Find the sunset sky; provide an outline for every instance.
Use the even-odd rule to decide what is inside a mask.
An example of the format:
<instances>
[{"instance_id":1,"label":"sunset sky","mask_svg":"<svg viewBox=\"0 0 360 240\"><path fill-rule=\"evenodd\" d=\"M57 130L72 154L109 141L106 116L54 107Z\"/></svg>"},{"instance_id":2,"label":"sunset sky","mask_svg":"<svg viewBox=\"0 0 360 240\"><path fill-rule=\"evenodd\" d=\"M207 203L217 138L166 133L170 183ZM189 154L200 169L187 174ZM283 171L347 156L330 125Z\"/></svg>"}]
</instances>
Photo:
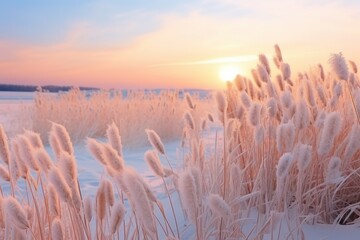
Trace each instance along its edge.
<instances>
[{"instance_id":1,"label":"sunset sky","mask_svg":"<svg viewBox=\"0 0 360 240\"><path fill-rule=\"evenodd\" d=\"M293 77L298 70L304 71L320 62L328 69L327 59L330 53L342 52L345 57L360 64L360 0L286 0L254 0L250 1L230 0L171 0L151 1L147 0L115 1L87 1L83 0L39 1L15 1L2 1L0 9L0 83L13 83L42 85L46 84L91 86L109 88L218 88L225 84L220 80L230 74L234 68L242 74L249 75L250 69L256 65L257 55L264 52L269 58L274 54L273 46L277 43L281 47L285 61L292 66Z\"/></svg>"}]
</instances>

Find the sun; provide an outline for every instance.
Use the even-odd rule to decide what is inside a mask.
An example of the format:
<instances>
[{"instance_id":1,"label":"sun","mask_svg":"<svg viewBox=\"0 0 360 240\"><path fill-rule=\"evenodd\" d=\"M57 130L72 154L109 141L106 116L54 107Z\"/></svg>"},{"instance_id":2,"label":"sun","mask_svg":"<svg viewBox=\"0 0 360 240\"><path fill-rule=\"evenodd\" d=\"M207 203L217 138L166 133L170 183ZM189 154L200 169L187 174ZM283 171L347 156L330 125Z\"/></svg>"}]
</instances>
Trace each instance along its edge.
<instances>
[{"instance_id":1,"label":"sun","mask_svg":"<svg viewBox=\"0 0 360 240\"><path fill-rule=\"evenodd\" d=\"M229 81L233 81L235 78L237 74L242 74L243 71L242 70L240 67L232 65L228 65L220 67L219 72L219 76L220 80L225 82Z\"/></svg>"}]
</instances>

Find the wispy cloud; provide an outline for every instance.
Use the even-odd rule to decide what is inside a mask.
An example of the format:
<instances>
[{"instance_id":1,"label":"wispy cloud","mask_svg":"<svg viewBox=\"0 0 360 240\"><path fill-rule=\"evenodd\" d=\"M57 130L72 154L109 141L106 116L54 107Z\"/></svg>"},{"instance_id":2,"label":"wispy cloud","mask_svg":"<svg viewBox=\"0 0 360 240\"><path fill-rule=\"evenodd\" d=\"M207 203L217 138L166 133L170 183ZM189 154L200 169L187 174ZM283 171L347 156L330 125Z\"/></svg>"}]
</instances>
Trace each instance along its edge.
<instances>
[{"instance_id":1,"label":"wispy cloud","mask_svg":"<svg viewBox=\"0 0 360 240\"><path fill-rule=\"evenodd\" d=\"M213 64L232 63L236 63L249 62L253 61L257 59L257 55L244 55L240 56L236 56L228 57L216 58L204 60L196 61L176 62L162 63L151 65L151 67L171 66L191 65L204 65Z\"/></svg>"}]
</instances>

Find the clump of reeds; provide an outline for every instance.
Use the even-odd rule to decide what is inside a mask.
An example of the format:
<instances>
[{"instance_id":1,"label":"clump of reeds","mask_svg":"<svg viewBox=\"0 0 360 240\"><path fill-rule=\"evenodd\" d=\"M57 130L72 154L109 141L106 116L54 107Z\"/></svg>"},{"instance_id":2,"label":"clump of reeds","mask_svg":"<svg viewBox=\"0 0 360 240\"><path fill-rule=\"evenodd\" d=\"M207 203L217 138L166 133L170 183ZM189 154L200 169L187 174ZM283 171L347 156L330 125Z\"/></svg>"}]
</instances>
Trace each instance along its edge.
<instances>
[{"instance_id":1,"label":"clump of reeds","mask_svg":"<svg viewBox=\"0 0 360 240\"><path fill-rule=\"evenodd\" d=\"M266 55L259 55L259 63L252 72L253 79L238 75L233 83L228 83L226 91L219 91L214 96L213 109L207 108L209 102L186 93L183 97L173 93L165 93L158 95L133 93L125 99L117 95L112 99L107 92L99 92L89 99L76 89L60 96L59 101L39 93L36 103L37 117L34 130L45 125L50 134L42 132L41 137L35 132L27 130L9 140L0 124L0 176L10 190L0 197L2 216L0 226L7 235L20 236L28 232L36 239L154 239L158 238L237 239L260 239L269 233L273 238L281 229L280 221L291 218L297 225L288 235L295 239L301 237L302 222L315 215L314 222L328 223L357 224L360 215L355 207L360 203L360 197L353 192L358 189L360 152L358 118L360 94L356 63L349 61L350 73L345 58L340 54L332 55L329 62L333 73L326 74L326 66L318 65L311 71L294 76L279 47L275 45L274 63L278 69L271 69ZM78 178L78 172L72 139L80 139L86 136L106 136L106 143L89 137L87 143L90 154L104 167L95 197L83 196ZM127 165L123 148L127 143L128 137L136 132L133 128L140 128L141 136L154 148L145 152L144 158L152 172L161 182L163 189L149 185L149 181ZM180 137L183 132L180 159L169 159L165 140L175 136ZM47 141L53 150L56 162L45 149ZM75 116L68 126L63 116ZM112 107L114 112L122 111L121 117L105 109ZM164 208L164 201L168 201L172 212ZM138 109L143 109L144 117L139 118ZM214 140L207 140L208 133L215 135ZM74 126L73 122L83 122L81 126ZM255 213L256 223L249 220ZM182 226L180 219L185 219L186 227ZM51 111L58 120L49 117ZM167 165L162 165L162 160L167 160ZM165 197L158 191L164 191ZM46 142L44 136L50 137Z\"/></svg>"},{"instance_id":2,"label":"clump of reeds","mask_svg":"<svg viewBox=\"0 0 360 240\"><path fill-rule=\"evenodd\" d=\"M182 125L178 120L183 115L184 109L189 108L197 112L202 112L211 110L211 100L206 96L201 96L187 92L177 91L163 91L159 92L153 91L107 91L103 90L99 91L85 92L77 88L74 88L69 91L56 94L51 94L40 90L36 93L34 106L29 106L29 111L23 111L24 117L18 117L19 121L30 117L32 130L39 133L43 141L48 142L47 134L52 127L51 122L55 122L64 126L67 130L72 140L77 143L88 137L97 137L104 136L108 125L116 126L121 134L122 144L129 146L134 146L143 145L148 142L143 137L143 130L147 128L156 130L162 136L164 140L171 140L176 139L182 129ZM138 117L139 112L144 116L152 116L150 117ZM19 125L25 125L22 121ZM195 103L199 101L200 105Z\"/></svg>"}]
</instances>

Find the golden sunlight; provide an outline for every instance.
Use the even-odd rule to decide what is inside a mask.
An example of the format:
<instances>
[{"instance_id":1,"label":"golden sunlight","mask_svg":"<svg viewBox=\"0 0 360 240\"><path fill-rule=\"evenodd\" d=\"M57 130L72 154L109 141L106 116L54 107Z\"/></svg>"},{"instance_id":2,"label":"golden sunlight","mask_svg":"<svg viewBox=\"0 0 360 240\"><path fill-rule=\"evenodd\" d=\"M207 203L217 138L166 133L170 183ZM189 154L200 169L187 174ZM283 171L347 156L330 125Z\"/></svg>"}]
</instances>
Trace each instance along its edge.
<instances>
[{"instance_id":1,"label":"golden sunlight","mask_svg":"<svg viewBox=\"0 0 360 240\"><path fill-rule=\"evenodd\" d=\"M220 80L224 81L225 82L234 80L237 74L243 74L243 70L240 67L232 65L228 65L220 67L219 72L219 76Z\"/></svg>"}]
</instances>

